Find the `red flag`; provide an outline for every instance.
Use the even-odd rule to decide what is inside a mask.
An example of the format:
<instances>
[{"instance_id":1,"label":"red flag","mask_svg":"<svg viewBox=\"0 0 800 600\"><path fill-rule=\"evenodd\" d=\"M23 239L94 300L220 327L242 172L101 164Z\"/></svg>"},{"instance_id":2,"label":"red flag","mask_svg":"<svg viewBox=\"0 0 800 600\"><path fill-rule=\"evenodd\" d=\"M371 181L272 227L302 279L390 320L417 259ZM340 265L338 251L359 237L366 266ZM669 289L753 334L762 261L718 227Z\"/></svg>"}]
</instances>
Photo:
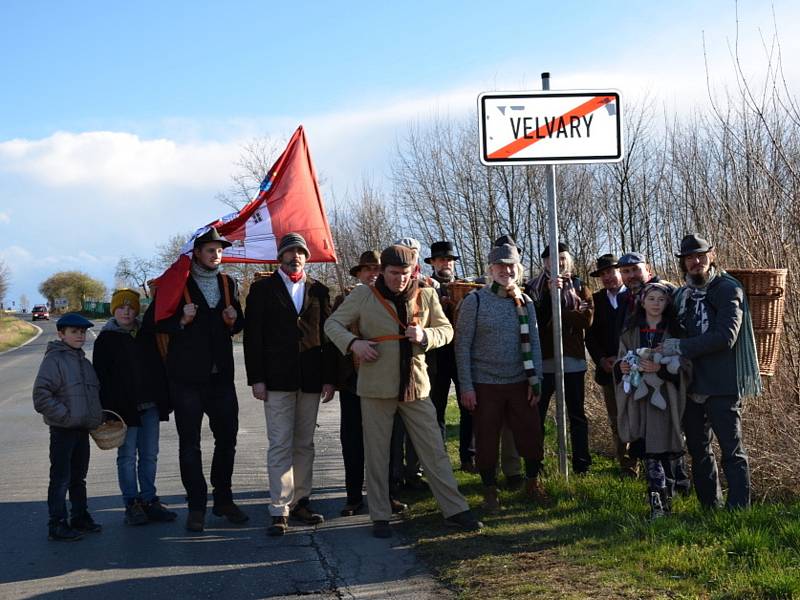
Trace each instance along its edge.
<instances>
[{"instance_id":1,"label":"red flag","mask_svg":"<svg viewBox=\"0 0 800 600\"><path fill-rule=\"evenodd\" d=\"M156 296L156 321L169 317L176 310L189 274L190 262L188 258L194 239L212 226L234 245L224 250L222 262L237 263L277 263L277 244L286 233L295 232L303 236L310 251L309 262L337 262L331 234L311 157L308 148L303 127L299 126L291 138L286 148L268 172L256 197L238 212L224 217L198 230L183 248L185 254L155 281L159 291Z\"/></svg>"}]
</instances>

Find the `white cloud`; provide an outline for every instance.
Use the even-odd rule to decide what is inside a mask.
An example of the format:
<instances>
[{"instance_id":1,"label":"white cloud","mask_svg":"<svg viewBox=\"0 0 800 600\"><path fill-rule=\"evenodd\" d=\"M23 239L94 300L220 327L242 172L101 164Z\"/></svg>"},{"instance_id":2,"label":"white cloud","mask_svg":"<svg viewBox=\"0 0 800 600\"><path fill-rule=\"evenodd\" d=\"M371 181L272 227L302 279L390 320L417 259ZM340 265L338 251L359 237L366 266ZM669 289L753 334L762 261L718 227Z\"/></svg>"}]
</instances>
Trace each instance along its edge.
<instances>
[{"instance_id":1,"label":"white cloud","mask_svg":"<svg viewBox=\"0 0 800 600\"><path fill-rule=\"evenodd\" d=\"M39 140L17 139L0 142L0 168L4 171L29 177L52 187L85 185L101 187L109 191L142 189L166 185L178 185L189 188L202 188L211 185L220 185L228 176L231 162L237 157L238 144L211 141L192 143L181 143L168 139L145 140L134 134L125 132L93 131L80 133L59 132Z\"/></svg>"},{"instance_id":2,"label":"white cloud","mask_svg":"<svg viewBox=\"0 0 800 600\"><path fill-rule=\"evenodd\" d=\"M0 224L7 224L11 222L11 217L9 213L5 212L0 212Z\"/></svg>"}]
</instances>

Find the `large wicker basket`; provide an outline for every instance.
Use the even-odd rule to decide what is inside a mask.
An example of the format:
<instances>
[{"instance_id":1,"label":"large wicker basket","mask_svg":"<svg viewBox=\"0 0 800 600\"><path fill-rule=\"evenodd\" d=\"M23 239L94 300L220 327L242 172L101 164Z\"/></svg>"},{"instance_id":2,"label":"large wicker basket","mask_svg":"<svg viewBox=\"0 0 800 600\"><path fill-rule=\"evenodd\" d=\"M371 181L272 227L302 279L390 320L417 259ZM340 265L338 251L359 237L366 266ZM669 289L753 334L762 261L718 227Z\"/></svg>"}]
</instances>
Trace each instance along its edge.
<instances>
[{"instance_id":1,"label":"large wicker basket","mask_svg":"<svg viewBox=\"0 0 800 600\"><path fill-rule=\"evenodd\" d=\"M480 289L484 285L479 283L456 281L458 282L447 283L447 294L454 306L453 313L453 324L457 321L461 302L462 302L466 295L475 290Z\"/></svg>"},{"instance_id":2,"label":"large wicker basket","mask_svg":"<svg viewBox=\"0 0 800 600\"><path fill-rule=\"evenodd\" d=\"M109 413L120 420L114 421L105 421L95 429L88 431L98 447L102 450L118 448L124 443L127 432L127 426L121 416L115 412L103 409L103 413Z\"/></svg>"},{"instance_id":3,"label":"large wicker basket","mask_svg":"<svg viewBox=\"0 0 800 600\"><path fill-rule=\"evenodd\" d=\"M787 274L787 269L728 269L727 273L741 282L747 295L753 325L761 375L774 376L779 354L780 339L783 328L783 320Z\"/></svg>"}]
</instances>

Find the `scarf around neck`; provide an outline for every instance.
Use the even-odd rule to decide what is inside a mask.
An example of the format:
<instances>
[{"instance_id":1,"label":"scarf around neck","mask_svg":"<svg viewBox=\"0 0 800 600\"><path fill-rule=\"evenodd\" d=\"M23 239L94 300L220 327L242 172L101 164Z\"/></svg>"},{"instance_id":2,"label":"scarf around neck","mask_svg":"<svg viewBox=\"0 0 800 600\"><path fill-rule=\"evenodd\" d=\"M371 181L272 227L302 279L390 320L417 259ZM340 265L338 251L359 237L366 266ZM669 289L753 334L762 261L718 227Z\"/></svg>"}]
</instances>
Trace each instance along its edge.
<instances>
[{"instance_id":1,"label":"scarf around neck","mask_svg":"<svg viewBox=\"0 0 800 600\"><path fill-rule=\"evenodd\" d=\"M390 291L382 273L376 281L375 288L385 299L393 304L397 313L397 317L401 324L398 324L398 334L405 336L406 324L410 324L408 316L408 303L413 301L419 291L419 282L416 276L412 278L405 290L397 293ZM398 399L403 402L408 402L416 400L416 395L411 365L412 361L412 348L410 340L404 337L398 341L400 349L400 381L398 393Z\"/></svg>"},{"instance_id":2,"label":"scarf around neck","mask_svg":"<svg viewBox=\"0 0 800 600\"><path fill-rule=\"evenodd\" d=\"M509 298L514 302L519 324L521 353L524 370L529 383L538 395L539 387L539 378L536 372L535 368L530 340L530 322L525 297L519 287L514 283L506 287L502 286L494 281L489 288L491 292L502 298Z\"/></svg>"}]
</instances>

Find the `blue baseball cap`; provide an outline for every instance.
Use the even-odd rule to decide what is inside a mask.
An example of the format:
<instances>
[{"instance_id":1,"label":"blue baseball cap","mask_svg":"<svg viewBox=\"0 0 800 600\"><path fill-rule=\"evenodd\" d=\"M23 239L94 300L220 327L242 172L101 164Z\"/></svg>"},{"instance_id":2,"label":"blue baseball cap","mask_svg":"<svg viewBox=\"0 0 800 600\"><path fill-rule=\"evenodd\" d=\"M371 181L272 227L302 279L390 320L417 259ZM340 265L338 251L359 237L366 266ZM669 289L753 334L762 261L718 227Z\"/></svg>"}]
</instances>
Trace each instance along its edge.
<instances>
[{"instance_id":1,"label":"blue baseball cap","mask_svg":"<svg viewBox=\"0 0 800 600\"><path fill-rule=\"evenodd\" d=\"M636 252L630 252L622 255L617 263L618 267L630 266L642 263L646 263L644 255L640 253Z\"/></svg>"},{"instance_id":2,"label":"blue baseball cap","mask_svg":"<svg viewBox=\"0 0 800 600\"><path fill-rule=\"evenodd\" d=\"M60 317L56 324L58 330L66 327L76 327L86 329L94 327L93 323L77 313L71 312L72 313L67 313Z\"/></svg>"}]
</instances>

